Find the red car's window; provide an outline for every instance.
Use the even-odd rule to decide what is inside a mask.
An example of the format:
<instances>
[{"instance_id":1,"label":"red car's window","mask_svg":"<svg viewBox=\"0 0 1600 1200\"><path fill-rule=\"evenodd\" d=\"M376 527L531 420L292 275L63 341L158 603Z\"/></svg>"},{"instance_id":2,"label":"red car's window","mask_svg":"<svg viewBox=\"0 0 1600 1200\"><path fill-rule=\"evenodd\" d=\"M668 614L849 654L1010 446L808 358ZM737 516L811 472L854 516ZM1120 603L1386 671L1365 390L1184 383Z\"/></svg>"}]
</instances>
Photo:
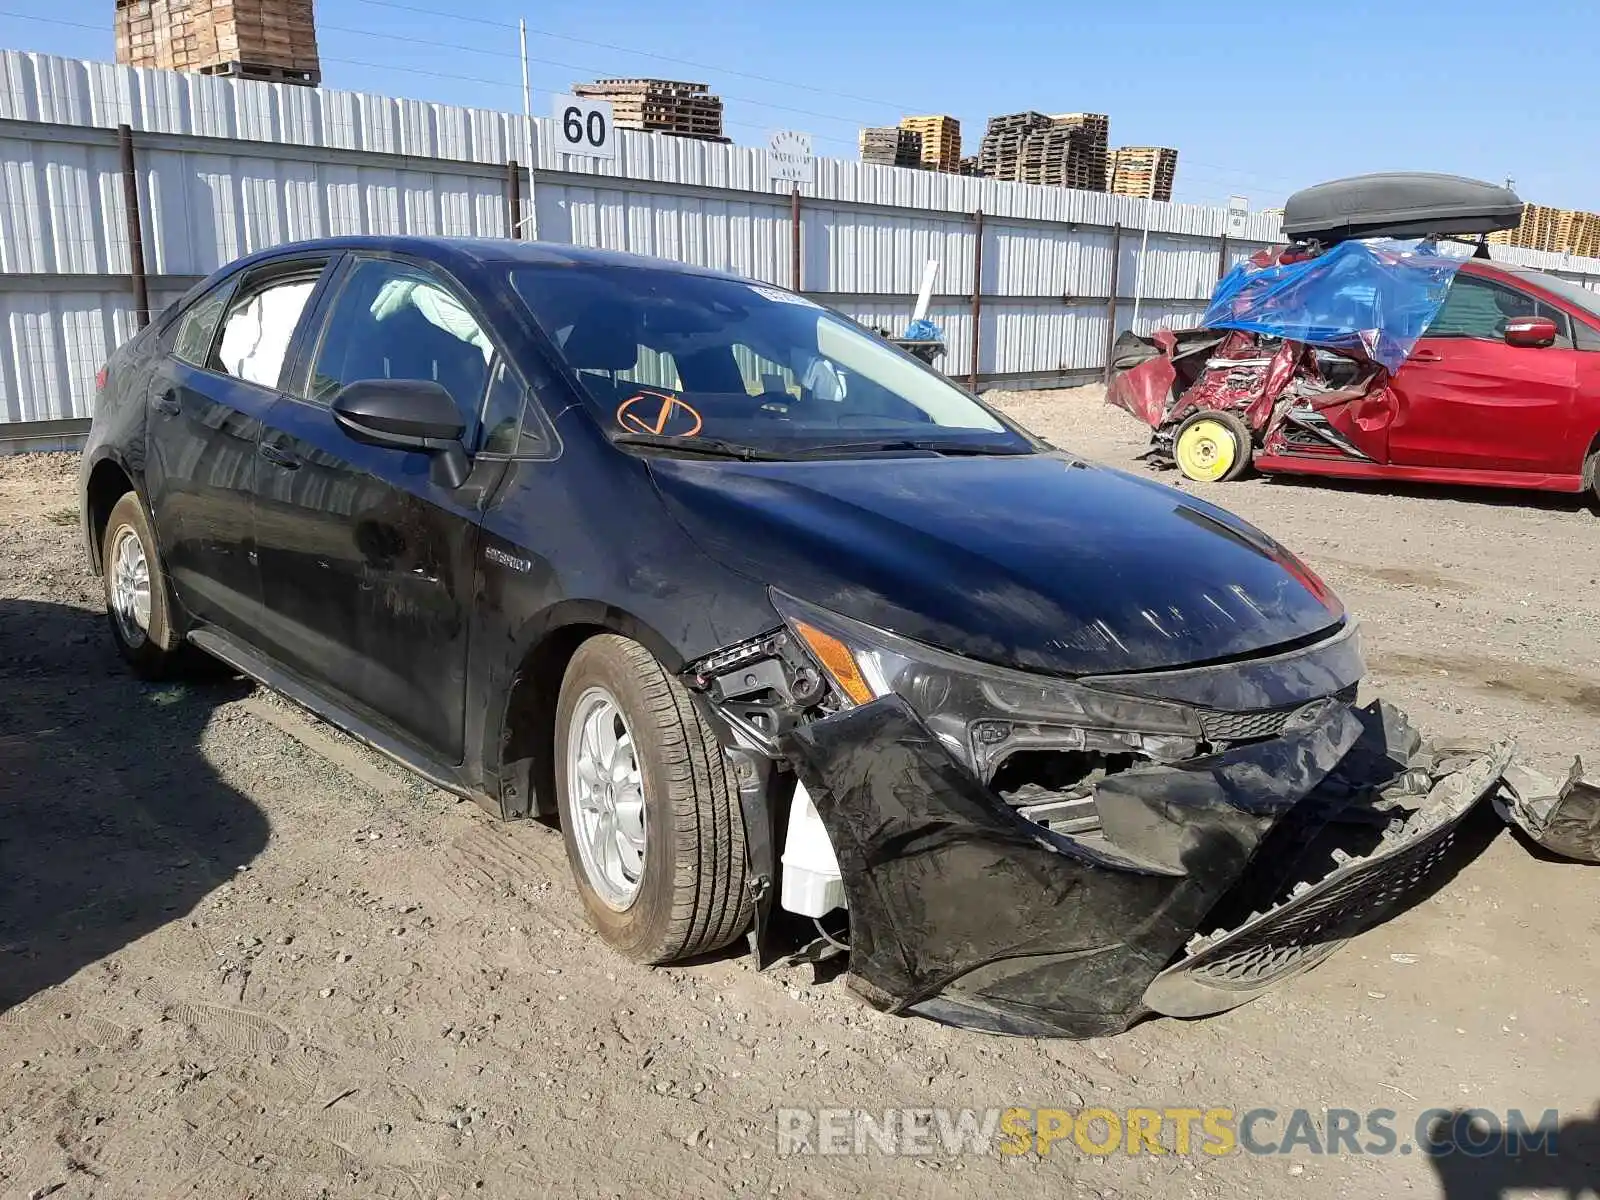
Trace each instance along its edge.
<instances>
[{"instance_id":1,"label":"red car's window","mask_svg":"<svg viewBox=\"0 0 1600 1200\"><path fill-rule=\"evenodd\" d=\"M1498 341L1503 338L1506 322L1515 317L1538 316L1550 318L1557 326L1557 347L1572 348L1569 318L1563 310L1510 287L1464 274L1457 274L1445 301L1425 333L1425 337L1466 337Z\"/></svg>"}]
</instances>

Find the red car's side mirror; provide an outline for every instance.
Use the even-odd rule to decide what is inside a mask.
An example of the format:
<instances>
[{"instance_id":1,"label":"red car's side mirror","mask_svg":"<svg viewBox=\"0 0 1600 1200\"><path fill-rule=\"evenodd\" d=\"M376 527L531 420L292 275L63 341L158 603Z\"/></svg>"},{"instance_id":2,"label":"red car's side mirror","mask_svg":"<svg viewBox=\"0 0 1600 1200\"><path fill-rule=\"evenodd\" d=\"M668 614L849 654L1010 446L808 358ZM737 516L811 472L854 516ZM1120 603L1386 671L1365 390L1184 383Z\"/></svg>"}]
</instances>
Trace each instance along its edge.
<instances>
[{"instance_id":1,"label":"red car's side mirror","mask_svg":"<svg viewBox=\"0 0 1600 1200\"><path fill-rule=\"evenodd\" d=\"M1558 331L1554 321L1546 317L1531 316L1513 318L1507 321L1504 330L1504 340L1508 345L1527 348L1549 347L1556 339Z\"/></svg>"}]
</instances>

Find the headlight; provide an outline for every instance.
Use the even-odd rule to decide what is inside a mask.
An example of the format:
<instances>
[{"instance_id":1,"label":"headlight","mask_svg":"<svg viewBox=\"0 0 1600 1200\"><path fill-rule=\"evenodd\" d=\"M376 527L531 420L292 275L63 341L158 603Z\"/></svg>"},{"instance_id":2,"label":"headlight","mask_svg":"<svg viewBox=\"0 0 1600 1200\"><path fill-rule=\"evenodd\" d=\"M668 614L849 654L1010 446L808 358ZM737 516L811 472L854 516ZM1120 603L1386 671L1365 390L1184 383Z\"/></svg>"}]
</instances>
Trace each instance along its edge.
<instances>
[{"instance_id":1,"label":"headlight","mask_svg":"<svg viewBox=\"0 0 1600 1200\"><path fill-rule=\"evenodd\" d=\"M864 704L892 693L902 697L945 745L987 782L1002 759L1021 749L1079 750L1089 744L1088 732L1095 731L1097 746L1110 739L1136 753L1144 747L1146 734L1159 741L1200 736L1197 714L1181 705L1102 692L1062 679L993 666L923 645L820 608L774 590L770 594L774 607L827 674L845 704Z\"/></svg>"}]
</instances>

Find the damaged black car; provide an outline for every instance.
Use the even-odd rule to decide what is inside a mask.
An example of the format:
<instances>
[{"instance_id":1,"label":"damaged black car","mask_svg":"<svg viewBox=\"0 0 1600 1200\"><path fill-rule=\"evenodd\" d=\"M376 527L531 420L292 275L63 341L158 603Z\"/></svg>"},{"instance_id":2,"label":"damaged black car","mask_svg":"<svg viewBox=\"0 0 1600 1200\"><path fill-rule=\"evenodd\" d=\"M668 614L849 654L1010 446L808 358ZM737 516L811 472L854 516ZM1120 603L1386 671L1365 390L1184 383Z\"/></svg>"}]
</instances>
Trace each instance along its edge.
<instances>
[{"instance_id":1,"label":"damaged black car","mask_svg":"<svg viewBox=\"0 0 1600 1200\"><path fill-rule=\"evenodd\" d=\"M1488 804L1559 852L1596 858L1600 805L1580 766L1559 786L1515 764L1510 747L1435 744L1381 701L1357 707L1362 664L1357 624L1313 572L1274 540L1218 507L1049 446L947 379L854 323L785 289L654 260L528 243L383 237L291 244L241 260L200 284L110 359L82 469L83 528L91 562L104 579L110 636L135 671L156 679L219 659L498 816L558 821L583 903L604 940L635 961L665 964L749 938L761 962L846 954L851 984L876 1007L997 1032L1083 1036L1117 1031L1150 1012L1193 1017L1238 1006L1423 894L1468 816Z\"/></svg>"}]
</instances>

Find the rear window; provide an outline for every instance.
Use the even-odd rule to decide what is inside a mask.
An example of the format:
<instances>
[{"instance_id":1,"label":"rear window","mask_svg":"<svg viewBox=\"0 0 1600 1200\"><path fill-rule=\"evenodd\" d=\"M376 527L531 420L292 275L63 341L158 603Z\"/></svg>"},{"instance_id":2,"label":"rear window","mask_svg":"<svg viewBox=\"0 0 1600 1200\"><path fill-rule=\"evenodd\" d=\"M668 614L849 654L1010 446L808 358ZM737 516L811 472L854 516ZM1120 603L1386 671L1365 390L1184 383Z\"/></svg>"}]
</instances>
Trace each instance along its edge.
<instances>
[{"instance_id":1,"label":"rear window","mask_svg":"<svg viewBox=\"0 0 1600 1200\"><path fill-rule=\"evenodd\" d=\"M196 301L180 319L173 345L173 354L181 360L197 367L206 368L210 348L219 322L233 286L233 281L229 280Z\"/></svg>"}]
</instances>

